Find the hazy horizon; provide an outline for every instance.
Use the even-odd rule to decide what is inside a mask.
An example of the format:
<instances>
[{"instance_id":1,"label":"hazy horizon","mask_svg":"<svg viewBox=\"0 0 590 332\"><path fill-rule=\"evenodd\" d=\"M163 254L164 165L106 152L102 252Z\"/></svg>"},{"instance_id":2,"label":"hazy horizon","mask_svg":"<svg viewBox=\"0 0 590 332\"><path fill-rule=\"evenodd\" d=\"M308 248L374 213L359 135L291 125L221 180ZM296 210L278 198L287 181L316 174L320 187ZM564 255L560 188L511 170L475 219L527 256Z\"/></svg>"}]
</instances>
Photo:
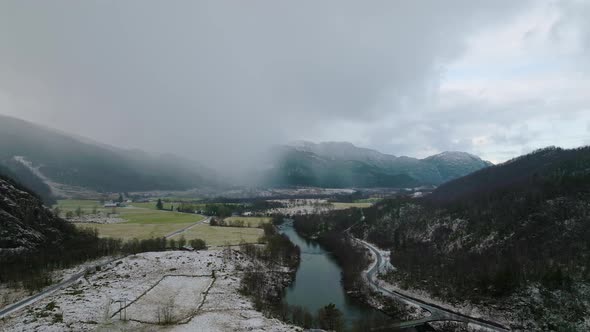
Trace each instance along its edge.
<instances>
[{"instance_id":1,"label":"hazy horizon","mask_svg":"<svg viewBox=\"0 0 590 332\"><path fill-rule=\"evenodd\" d=\"M0 6L0 113L117 147L186 156L213 168L228 169L251 166L272 145L298 141L344 141L392 155L422 158L445 151L464 151L497 163L545 146L573 147L590 144L590 61L590 4L579 1L559 2L522 1L427 3L325 1L292 3L261 1L245 3L228 1L202 2L73 2L67 1L37 2L5 1Z\"/></svg>"}]
</instances>

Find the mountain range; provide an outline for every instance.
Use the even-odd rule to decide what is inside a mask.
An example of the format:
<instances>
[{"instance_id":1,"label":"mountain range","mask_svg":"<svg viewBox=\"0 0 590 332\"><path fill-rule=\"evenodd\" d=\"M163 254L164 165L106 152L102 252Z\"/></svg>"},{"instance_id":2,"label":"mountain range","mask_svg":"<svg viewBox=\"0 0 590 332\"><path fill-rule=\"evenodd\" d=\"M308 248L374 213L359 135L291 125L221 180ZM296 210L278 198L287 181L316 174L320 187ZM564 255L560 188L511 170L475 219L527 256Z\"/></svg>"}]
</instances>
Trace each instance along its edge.
<instances>
[{"instance_id":1,"label":"mountain range","mask_svg":"<svg viewBox=\"0 0 590 332\"><path fill-rule=\"evenodd\" d=\"M347 142L332 142L316 143L300 141L286 145L276 146L273 151L275 161L272 167L267 173L266 178L269 183L275 186L311 186L340 188L347 187L414 187L426 185L437 185L492 165L491 163L471 154L463 152L445 152L422 159L384 154L375 150L357 147Z\"/></svg>"},{"instance_id":2,"label":"mountain range","mask_svg":"<svg viewBox=\"0 0 590 332\"><path fill-rule=\"evenodd\" d=\"M95 193L158 190L180 190L204 186L217 185L211 171L195 162L171 155L154 156L138 150L127 150L102 144L79 138L19 119L0 115L0 173L4 172L30 187L34 188L44 196L47 191L43 184L49 185L54 196L70 196L90 191Z\"/></svg>"},{"instance_id":3,"label":"mountain range","mask_svg":"<svg viewBox=\"0 0 590 332\"><path fill-rule=\"evenodd\" d=\"M214 171L203 166L197 161L185 159L174 155L154 155L138 150L129 150L103 144L48 128L19 119L0 115L0 173L16 179L39 194L47 204L57 197L95 197L101 193L161 190L172 191L207 187L211 188L228 187L240 183L239 179L220 181ZM413 187L440 184L491 165L478 157L464 152L446 152L423 159L395 156L341 142L314 143L301 141L292 144L276 146L269 151L274 161L265 171L259 171L256 178L261 179L254 185L274 187L299 187L303 186L336 188L371 187Z\"/></svg>"}]
</instances>

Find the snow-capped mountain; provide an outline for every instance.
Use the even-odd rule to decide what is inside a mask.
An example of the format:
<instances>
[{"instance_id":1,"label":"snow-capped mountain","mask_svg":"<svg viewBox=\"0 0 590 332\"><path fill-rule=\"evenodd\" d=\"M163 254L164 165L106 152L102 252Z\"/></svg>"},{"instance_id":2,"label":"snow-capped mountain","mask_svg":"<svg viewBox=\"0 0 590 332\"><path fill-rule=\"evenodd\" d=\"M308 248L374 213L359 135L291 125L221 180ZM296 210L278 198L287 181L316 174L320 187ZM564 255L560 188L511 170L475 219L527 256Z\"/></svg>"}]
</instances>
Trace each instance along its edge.
<instances>
[{"instance_id":1,"label":"snow-capped mountain","mask_svg":"<svg viewBox=\"0 0 590 332\"><path fill-rule=\"evenodd\" d=\"M275 148L274 152L276 161L272 168L270 178L273 185L293 185L329 187L407 187L423 185L437 185L491 165L478 157L464 152L446 152L423 159L385 154L375 150L358 147L348 142L328 142L316 143L305 141L299 141Z\"/></svg>"}]
</instances>

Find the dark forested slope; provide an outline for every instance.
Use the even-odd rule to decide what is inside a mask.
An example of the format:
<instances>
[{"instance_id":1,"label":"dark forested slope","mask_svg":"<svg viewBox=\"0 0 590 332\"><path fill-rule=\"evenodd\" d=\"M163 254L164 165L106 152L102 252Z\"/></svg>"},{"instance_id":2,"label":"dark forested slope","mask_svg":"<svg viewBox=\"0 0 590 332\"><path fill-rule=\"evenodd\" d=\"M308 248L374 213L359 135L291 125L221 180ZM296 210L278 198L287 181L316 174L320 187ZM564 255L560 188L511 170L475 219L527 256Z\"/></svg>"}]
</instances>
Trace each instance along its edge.
<instances>
[{"instance_id":1,"label":"dark forested slope","mask_svg":"<svg viewBox=\"0 0 590 332\"><path fill-rule=\"evenodd\" d=\"M57 202L50 187L45 182L26 167L20 163L14 160L9 160L2 164L0 162L0 176L4 176L16 180L32 190L41 197L41 198L46 205L50 206Z\"/></svg>"},{"instance_id":2,"label":"dark forested slope","mask_svg":"<svg viewBox=\"0 0 590 332\"><path fill-rule=\"evenodd\" d=\"M64 267L109 253L109 245L106 240L100 240L93 232L79 230L72 224L53 215L51 211L44 206L39 196L12 179L0 175L0 283L16 283L30 289L40 288L51 282L47 272L55 268Z\"/></svg>"},{"instance_id":3,"label":"dark forested slope","mask_svg":"<svg viewBox=\"0 0 590 332\"><path fill-rule=\"evenodd\" d=\"M366 211L367 223L356 231L359 235L392 250L391 261L399 270L390 277L407 286L425 289L435 296L458 300L469 299L475 302L497 301L510 306L508 310L526 321L520 328L550 330L570 328L576 330L584 325L582 318L588 314L589 308L586 304L590 297L587 291L590 280L590 147L569 150L547 148L477 172L443 185L421 201L401 199L384 202Z\"/></svg>"},{"instance_id":4,"label":"dark forested slope","mask_svg":"<svg viewBox=\"0 0 590 332\"><path fill-rule=\"evenodd\" d=\"M414 187L424 185L437 185L492 165L476 156L461 152L446 152L423 159L419 159L408 157L399 157L364 148L360 148L346 142L326 142L317 144L309 142L298 142L288 145L275 147L272 152L274 162L271 169L267 174L267 182L275 186L312 186L341 188L346 187Z\"/></svg>"},{"instance_id":5,"label":"dark forested slope","mask_svg":"<svg viewBox=\"0 0 590 332\"><path fill-rule=\"evenodd\" d=\"M172 156L155 157L140 151L125 150L83 140L40 126L18 119L0 115L0 163L6 164L14 161L16 157L22 157L47 178L58 183L100 191L123 192L161 189L166 190L179 190L215 184L211 172L195 162Z\"/></svg>"},{"instance_id":6,"label":"dark forested slope","mask_svg":"<svg viewBox=\"0 0 590 332\"><path fill-rule=\"evenodd\" d=\"M405 288L421 289L442 301L462 304L464 300L476 305L495 319L501 316L516 330L549 330L578 331L587 330L588 324L584 319L590 312L590 185L590 147L568 150L553 148L543 149L499 165L487 168L443 185L430 195L421 199L401 198L387 200L363 210L364 219L361 223L360 212L352 211L333 212L324 216L296 218L296 225L303 233L321 237L329 232L340 231L354 225L350 231L357 237L367 239L383 248L391 250L391 263L398 269L388 275L387 279Z\"/></svg>"}]
</instances>

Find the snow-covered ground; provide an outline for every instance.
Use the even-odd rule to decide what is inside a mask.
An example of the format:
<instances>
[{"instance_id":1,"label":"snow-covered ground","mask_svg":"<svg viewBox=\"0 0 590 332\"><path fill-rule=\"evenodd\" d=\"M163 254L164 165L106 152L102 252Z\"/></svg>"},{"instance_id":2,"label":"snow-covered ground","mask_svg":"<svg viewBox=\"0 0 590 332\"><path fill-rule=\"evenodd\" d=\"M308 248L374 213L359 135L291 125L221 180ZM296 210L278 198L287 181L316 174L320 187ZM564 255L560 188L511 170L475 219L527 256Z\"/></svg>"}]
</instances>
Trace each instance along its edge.
<instances>
[{"instance_id":1,"label":"snow-covered ground","mask_svg":"<svg viewBox=\"0 0 590 332\"><path fill-rule=\"evenodd\" d=\"M120 218L119 215L106 215L101 212L94 214L88 214L74 217L67 219L69 222L76 223L88 223L105 224L109 224L126 222L127 220Z\"/></svg>"},{"instance_id":2,"label":"snow-covered ground","mask_svg":"<svg viewBox=\"0 0 590 332\"><path fill-rule=\"evenodd\" d=\"M334 206L324 199L284 199L282 200L269 200L272 202L278 202L284 205L282 206L284 207L269 209L266 214L271 214L296 215L319 214L333 210Z\"/></svg>"},{"instance_id":3,"label":"snow-covered ground","mask_svg":"<svg viewBox=\"0 0 590 332\"><path fill-rule=\"evenodd\" d=\"M545 331L554 330L554 326L559 326L566 322L570 326L562 330L581 331L590 331L590 319L582 317L578 314L569 312L568 306L580 298L587 299L590 292L590 287L584 284L575 284L573 287L579 298L559 291L539 291L540 285L532 284L506 298L475 304L467 300L451 303L434 296L423 290L417 289L405 289L396 284L391 283L379 278L379 285L384 288L393 291L469 316L494 321L510 328L514 331ZM472 324L466 325L467 331L487 331L484 327ZM589 306L587 301L583 301L577 307Z\"/></svg>"},{"instance_id":4,"label":"snow-covered ground","mask_svg":"<svg viewBox=\"0 0 590 332\"><path fill-rule=\"evenodd\" d=\"M249 299L239 294L241 267L250 262L234 250L231 260L219 250L196 252L175 251L143 253L118 260L104 266L101 270L88 275L72 286L58 291L0 321L0 331L125 331L135 330L148 331L288 331L301 330L274 319L268 319L254 309ZM174 324L166 326L158 324L158 316L163 323L166 310L171 311ZM118 311L126 305L126 310Z\"/></svg>"}]
</instances>

